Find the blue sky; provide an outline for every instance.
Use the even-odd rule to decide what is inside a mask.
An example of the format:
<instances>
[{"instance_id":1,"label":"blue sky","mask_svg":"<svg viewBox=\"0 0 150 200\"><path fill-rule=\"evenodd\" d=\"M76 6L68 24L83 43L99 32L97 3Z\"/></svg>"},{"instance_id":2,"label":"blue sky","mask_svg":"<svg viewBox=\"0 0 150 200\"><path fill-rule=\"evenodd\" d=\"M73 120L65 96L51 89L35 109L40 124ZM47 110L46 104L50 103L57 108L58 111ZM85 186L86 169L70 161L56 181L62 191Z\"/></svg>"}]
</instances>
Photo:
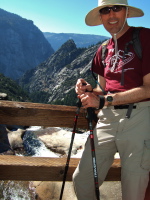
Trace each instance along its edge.
<instances>
[{"instance_id":1,"label":"blue sky","mask_svg":"<svg viewBox=\"0 0 150 200\"><path fill-rule=\"evenodd\" d=\"M9 12L17 14L22 17L28 19L32 20L39 29L44 32L67 33L73 33L90 34L110 36L105 30L102 25L94 27L87 26L84 21L85 20L85 16L89 11L95 7L97 7L98 1L96 0L41 0L0 0L0 8L1 8ZM150 0L128 0L129 5L140 8L144 11L145 17L128 19L129 25L134 26L142 26L150 28Z\"/></svg>"}]
</instances>

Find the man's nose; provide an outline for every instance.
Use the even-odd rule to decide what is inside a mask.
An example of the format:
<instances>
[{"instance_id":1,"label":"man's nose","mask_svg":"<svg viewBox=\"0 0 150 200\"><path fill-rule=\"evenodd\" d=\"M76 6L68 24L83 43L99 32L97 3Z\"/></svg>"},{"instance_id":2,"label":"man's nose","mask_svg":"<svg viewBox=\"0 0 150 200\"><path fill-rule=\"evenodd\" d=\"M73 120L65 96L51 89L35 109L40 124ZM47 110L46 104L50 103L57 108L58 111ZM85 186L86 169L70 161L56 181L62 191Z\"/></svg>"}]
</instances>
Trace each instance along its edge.
<instances>
[{"instance_id":1,"label":"man's nose","mask_svg":"<svg viewBox=\"0 0 150 200\"><path fill-rule=\"evenodd\" d=\"M116 14L111 8L109 15L111 17L116 15Z\"/></svg>"}]
</instances>

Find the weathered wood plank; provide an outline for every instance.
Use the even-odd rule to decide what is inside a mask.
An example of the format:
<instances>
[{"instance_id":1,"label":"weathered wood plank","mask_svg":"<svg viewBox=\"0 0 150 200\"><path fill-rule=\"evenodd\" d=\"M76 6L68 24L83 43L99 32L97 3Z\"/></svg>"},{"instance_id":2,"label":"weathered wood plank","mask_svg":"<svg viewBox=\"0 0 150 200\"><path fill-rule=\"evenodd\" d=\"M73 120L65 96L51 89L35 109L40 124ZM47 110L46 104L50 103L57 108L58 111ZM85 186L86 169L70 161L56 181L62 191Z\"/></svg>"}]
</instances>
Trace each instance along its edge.
<instances>
[{"instance_id":1,"label":"weathered wood plank","mask_svg":"<svg viewBox=\"0 0 150 200\"><path fill-rule=\"evenodd\" d=\"M12 156L8 156L0 155L0 180L18 180L39 181L62 181L63 179L63 174L66 163L66 158L50 158L32 157ZM120 180L120 160L116 159L113 164L106 178L106 181L116 181ZM67 176L67 181L71 181L72 179L72 175L76 167L79 162L79 159L75 158L71 158L69 168Z\"/></svg>"},{"instance_id":2,"label":"weathered wood plank","mask_svg":"<svg viewBox=\"0 0 150 200\"><path fill-rule=\"evenodd\" d=\"M74 118L76 111L77 108L74 106L69 106L53 105L36 103L24 102L4 101L0 101L0 124L18 125L31 126L38 126L59 127L72 127L74 123ZM81 108L77 125L77 127L82 128L88 128L88 126L86 118L85 109Z\"/></svg>"}]
</instances>

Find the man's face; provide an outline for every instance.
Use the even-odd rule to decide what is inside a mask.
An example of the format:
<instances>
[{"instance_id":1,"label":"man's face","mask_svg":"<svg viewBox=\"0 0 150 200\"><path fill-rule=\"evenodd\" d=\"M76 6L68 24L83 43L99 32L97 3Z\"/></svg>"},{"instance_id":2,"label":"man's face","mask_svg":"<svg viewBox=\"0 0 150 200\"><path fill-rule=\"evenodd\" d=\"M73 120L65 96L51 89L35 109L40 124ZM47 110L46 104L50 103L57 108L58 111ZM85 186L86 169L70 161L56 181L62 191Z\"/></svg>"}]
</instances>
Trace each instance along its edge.
<instances>
[{"instance_id":1,"label":"man's face","mask_svg":"<svg viewBox=\"0 0 150 200\"><path fill-rule=\"evenodd\" d=\"M126 12L127 12L126 7L122 7L122 9L119 11L118 12L114 12L111 8L110 12L108 14L100 14L100 17L101 17L103 24L103 25L108 32L113 36L115 33L118 33L122 29L122 31L118 34L118 37L119 37L124 34L125 31L127 30L128 25L127 25L127 22L125 23L125 20L126 20ZM123 26L124 25L124 28L122 29ZM112 6L109 6L109 7L112 7ZM124 25L124 23L126 24Z\"/></svg>"}]
</instances>

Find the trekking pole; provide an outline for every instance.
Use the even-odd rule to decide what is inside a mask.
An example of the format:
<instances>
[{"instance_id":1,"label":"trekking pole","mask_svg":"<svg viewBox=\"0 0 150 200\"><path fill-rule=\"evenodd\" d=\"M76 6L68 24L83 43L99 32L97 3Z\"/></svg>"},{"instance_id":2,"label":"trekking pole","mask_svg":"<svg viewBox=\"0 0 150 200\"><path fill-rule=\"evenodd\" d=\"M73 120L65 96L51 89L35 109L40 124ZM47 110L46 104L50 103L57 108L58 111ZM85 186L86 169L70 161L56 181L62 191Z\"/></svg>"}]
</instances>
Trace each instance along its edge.
<instances>
[{"instance_id":1,"label":"trekking pole","mask_svg":"<svg viewBox=\"0 0 150 200\"><path fill-rule=\"evenodd\" d=\"M89 107L88 109L87 107L87 117L89 125L90 132L90 136L91 150L92 157L93 171L94 181L95 187L95 191L96 199L99 200L100 200L100 193L99 189L98 176L97 167L96 160L95 147L94 140L93 127L93 123L92 123L95 116L94 108Z\"/></svg>"},{"instance_id":2,"label":"trekking pole","mask_svg":"<svg viewBox=\"0 0 150 200\"><path fill-rule=\"evenodd\" d=\"M61 191L59 200L62 200L63 193L65 185L67 174L69 166L69 165L71 154L73 143L76 131L76 129L77 121L81 106L82 105L80 99L78 99L77 103L77 107L76 114L74 120L74 124L72 134L70 145L68 154L65 168L64 173L63 181Z\"/></svg>"},{"instance_id":3,"label":"trekking pole","mask_svg":"<svg viewBox=\"0 0 150 200\"><path fill-rule=\"evenodd\" d=\"M100 200L100 193L99 188L98 177L97 166L96 161L95 146L94 141L93 126L93 120L96 121L97 117L94 111L94 108L90 107L88 108L87 109L87 117L89 125L90 135L91 151L92 158L93 170L94 181L95 187L95 191L96 199L99 200ZM83 85L86 85L86 83L83 83ZM87 89L86 92L88 92Z\"/></svg>"}]
</instances>

